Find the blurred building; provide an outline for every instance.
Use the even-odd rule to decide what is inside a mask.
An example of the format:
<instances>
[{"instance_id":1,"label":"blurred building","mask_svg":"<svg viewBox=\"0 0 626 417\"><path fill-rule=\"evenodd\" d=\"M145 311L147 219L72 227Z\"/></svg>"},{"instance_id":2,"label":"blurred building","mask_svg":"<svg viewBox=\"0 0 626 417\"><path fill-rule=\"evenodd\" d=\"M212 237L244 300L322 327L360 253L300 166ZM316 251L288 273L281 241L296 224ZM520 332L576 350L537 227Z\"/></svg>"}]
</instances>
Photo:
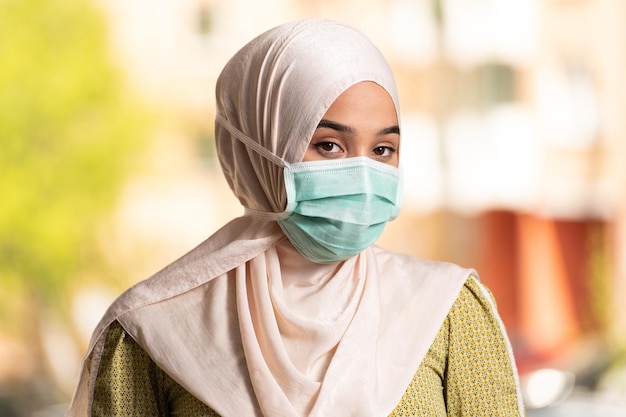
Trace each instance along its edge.
<instances>
[{"instance_id":1,"label":"blurred building","mask_svg":"<svg viewBox=\"0 0 626 417\"><path fill-rule=\"evenodd\" d=\"M131 180L119 208L120 229L112 255L128 261L138 281L192 247L241 210L222 180L212 147L215 78L229 57L253 36L285 21L316 16L333 18L350 24L366 32L387 56L397 76L401 97L406 199L404 214L388 228L380 244L421 257L452 261L476 268L494 293L519 355L522 368L553 360L588 335L602 334L614 341L626 334L626 308L618 296L626 293L626 135L624 74L626 69L626 3L620 0L290 0L178 0L99 0L111 21L113 53L136 89L164 114L144 176ZM150 253L137 262L137 253L149 245Z\"/></svg>"}]
</instances>

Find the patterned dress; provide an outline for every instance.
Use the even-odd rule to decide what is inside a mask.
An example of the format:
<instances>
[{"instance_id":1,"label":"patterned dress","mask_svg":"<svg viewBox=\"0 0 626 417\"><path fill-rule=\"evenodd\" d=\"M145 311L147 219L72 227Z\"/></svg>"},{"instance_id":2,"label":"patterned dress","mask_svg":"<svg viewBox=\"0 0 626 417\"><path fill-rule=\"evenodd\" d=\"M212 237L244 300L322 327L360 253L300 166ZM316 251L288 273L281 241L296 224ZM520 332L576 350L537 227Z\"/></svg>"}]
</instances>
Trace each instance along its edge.
<instances>
[{"instance_id":1,"label":"patterned dress","mask_svg":"<svg viewBox=\"0 0 626 417\"><path fill-rule=\"evenodd\" d=\"M471 276L465 283L435 339L407 389L390 417L411 416L493 416L504 417L525 415L520 401L516 372L507 338L503 333L500 320L495 312L491 295ZM195 398L158 367L138 344L115 322L108 330L93 397L92 417L169 416L205 417L220 416Z\"/></svg>"}]
</instances>

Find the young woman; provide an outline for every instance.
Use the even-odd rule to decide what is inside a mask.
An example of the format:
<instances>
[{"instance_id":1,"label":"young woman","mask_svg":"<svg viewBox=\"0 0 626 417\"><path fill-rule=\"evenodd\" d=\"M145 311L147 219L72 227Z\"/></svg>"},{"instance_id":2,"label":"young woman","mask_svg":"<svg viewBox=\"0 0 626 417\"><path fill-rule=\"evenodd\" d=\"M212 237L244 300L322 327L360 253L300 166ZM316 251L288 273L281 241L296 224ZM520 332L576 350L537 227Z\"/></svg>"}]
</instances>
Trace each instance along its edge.
<instances>
[{"instance_id":1,"label":"young woman","mask_svg":"<svg viewBox=\"0 0 626 417\"><path fill-rule=\"evenodd\" d=\"M524 413L509 343L488 291L479 283L475 272L451 264L430 262L394 253L373 245L387 222L397 216L401 201L399 105L393 76L382 54L358 30L327 20L306 20L277 27L252 40L228 62L217 83L216 143L220 162L230 187L245 209L245 215L230 222L198 247L151 278L130 289L112 305L94 333L69 416L354 416L520 416Z\"/></svg>"}]
</instances>

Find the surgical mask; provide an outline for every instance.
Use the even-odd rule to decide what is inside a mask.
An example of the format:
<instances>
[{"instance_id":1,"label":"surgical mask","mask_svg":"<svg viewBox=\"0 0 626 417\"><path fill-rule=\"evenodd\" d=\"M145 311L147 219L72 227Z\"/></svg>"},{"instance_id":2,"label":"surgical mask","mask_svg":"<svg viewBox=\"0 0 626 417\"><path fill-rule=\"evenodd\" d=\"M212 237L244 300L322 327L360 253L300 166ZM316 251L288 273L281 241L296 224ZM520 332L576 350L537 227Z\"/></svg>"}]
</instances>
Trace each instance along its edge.
<instances>
[{"instance_id":1,"label":"surgical mask","mask_svg":"<svg viewBox=\"0 0 626 417\"><path fill-rule=\"evenodd\" d=\"M397 217L401 204L401 170L393 166L364 157L345 158L334 160L309 161L289 164L241 132L219 113L215 119L240 141L263 157L283 168L287 199L287 207L282 213L272 213L245 208L246 215L277 222L297 250L310 261L318 263L331 263L344 260L361 252L377 240L387 222Z\"/></svg>"},{"instance_id":2,"label":"surgical mask","mask_svg":"<svg viewBox=\"0 0 626 417\"><path fill-rule=\"evenodd\" d=\"M399 169L393 166L375 161L367 157L356 157L337 160L309 161L292 164L284 168L284 174L287 196L286 218L279 219L278 223L291 242L303 256L315 263L331 263L344 260L359 253L372 244L379 238L387 222L397 217L401 204L401 186Z\"/></svg>"}]
</instances>

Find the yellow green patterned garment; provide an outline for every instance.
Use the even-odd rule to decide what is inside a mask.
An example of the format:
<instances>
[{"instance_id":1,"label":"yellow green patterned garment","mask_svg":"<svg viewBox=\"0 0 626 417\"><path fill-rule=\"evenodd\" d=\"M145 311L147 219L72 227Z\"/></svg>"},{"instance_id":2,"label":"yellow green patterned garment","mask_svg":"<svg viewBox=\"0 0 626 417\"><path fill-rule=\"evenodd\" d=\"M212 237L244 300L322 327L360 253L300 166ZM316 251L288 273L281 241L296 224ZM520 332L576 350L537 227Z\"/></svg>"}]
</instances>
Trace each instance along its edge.
<instances>
[{"instance_id":1,"label":"yellow green patterned garment","mask_svg":"<svg viewBox=\"0 0 626 417\"><path fill-rule=\"evenodd\" d=\"M521 415L518 398L515 368L511 361L508 343L501 329L499 319L494 315L490 302L475 279L470 277L460 292L432 345L396 408L389 417L412 416L491 416L504 417ZM109 328L95 386L92 411L94 417L178 416L195 417L205 417L220 416L194 397L162 371L117 322Z\"/></svg>"}]
</instances>

